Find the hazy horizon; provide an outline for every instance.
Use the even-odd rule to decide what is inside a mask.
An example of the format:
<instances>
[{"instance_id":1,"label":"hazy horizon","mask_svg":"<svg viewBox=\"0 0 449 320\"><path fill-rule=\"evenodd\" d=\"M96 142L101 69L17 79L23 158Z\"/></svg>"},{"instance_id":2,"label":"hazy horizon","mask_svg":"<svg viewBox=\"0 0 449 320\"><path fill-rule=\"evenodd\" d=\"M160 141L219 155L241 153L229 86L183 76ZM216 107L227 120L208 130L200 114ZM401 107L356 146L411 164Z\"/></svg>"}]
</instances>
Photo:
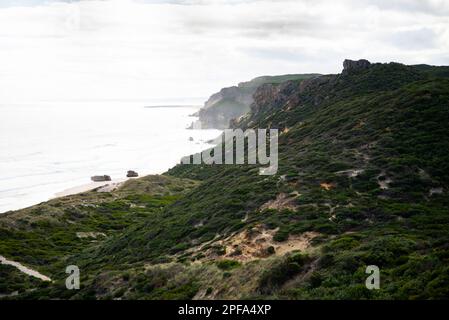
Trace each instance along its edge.
<instances>
[{"instance_id":1,"label":"hazy horizon","mask_svg":"<svg viewBox=\"0 0 449 320\"><path fill-rule=\"evenodd\" d=\"M336 73L341 71L343 58L365 58L375 62L397 61L408 64L424 63L437 65L449 64L449 33L448 29L449 3L442 1L401 1L344 0L337 3L326 1L244 1L201 1L197 0L183 1L115 0L97 1L18 0L2 2L0 6L0 58L3 62L0 80L0 103L45 100L163 100L169 98L176 102L179 98L203 100L221 88L259 76L298 73Z\"/></svg>"}]
</instances>

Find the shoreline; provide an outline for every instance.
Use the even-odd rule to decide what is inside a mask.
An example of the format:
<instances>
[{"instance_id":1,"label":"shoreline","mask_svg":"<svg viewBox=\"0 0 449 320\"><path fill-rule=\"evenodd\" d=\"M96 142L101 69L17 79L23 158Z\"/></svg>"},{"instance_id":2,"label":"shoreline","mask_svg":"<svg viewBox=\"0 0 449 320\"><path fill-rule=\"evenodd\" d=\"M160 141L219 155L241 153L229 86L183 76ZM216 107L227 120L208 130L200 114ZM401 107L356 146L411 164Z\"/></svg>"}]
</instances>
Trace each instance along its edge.
<instances>
[{"instance_id":1,"label":"shoreline","mask_svg":"<svg viewBox=\"0 0 449 320\"><path fill-rule=\"evenodd\" d=\"M15 149L5 158L8 164L4 167L10 174L0 182L0 215L28 208L53 199L85 192L126 181L126 169L137 169L140 177L145 174L160 174L175 166L184 156L202 151L210 147L206 142L219 135L221 130L188 130L184 128L192 122L191 114L199 109L200 105L191 105L183 106L174 104L165 108L161 105L148 105L140 104L134 108L121 109L121 103L111 111L108 107L108 119L118 119L125 115L134 119L132 123L124 126L126 134L119 134L111 121L105 123L101 130L101 134L97 134L98 124L94 120L103 109L102 105L92 109L85 121L79 122L75 113L68 123L55 121L69 133L65 138L72 138L76 143L62 154L57 152L59 144L65 149L64 139L56 139L54 150L47 151L38 146L34 146L29 153L21 154ZM110 173L115 178L111 181L93 182L88 178L95 173ZM58 113L51 117L66 119L66 114L59 109ZM83 139L75 138L77 130L83 133ZM23 175L17 169L28 168ZM45 105L36 111L46 112ZM168 134L159 135L162 127ZM148 126L147 118L151 120L152 125ZM69 112L74 112L74 108L68 108ZM15 114L16 109L12 109L11 114ZM11 161L15 156L18 161ZM109 138L103 138L105 133ZM59 158L62 161L52 161ZM157 110L167 109L163 112Z\"/></svg>"}]
</instances>

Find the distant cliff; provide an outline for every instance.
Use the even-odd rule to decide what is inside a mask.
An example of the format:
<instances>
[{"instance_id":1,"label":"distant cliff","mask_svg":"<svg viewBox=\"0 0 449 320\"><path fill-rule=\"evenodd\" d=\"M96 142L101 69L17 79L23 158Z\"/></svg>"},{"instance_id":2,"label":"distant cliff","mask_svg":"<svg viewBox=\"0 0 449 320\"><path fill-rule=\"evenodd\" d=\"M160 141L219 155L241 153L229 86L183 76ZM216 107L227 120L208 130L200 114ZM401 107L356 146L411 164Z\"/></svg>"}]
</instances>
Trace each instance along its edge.
<instances>
[{"instance_id":1,"label":"distant cliff","mask_svg":"<svg viewBox=\"0 0 449 320\"><path fill-rule=\"evenodd\" d=\"M317 74L290 74L292 75L270 76L264 76L256 78L251 81L239 83L238 86L227 87L214 94L206 101L204 106L198 113L201 128L206 129L212 128L221 129L228 128L231 120L238 118L250 111L250 106L253 102L253 95L259 86L266 84L275 84L287 81L299 82L303 80L320 76Z\"/></svg>"}]
</instances>

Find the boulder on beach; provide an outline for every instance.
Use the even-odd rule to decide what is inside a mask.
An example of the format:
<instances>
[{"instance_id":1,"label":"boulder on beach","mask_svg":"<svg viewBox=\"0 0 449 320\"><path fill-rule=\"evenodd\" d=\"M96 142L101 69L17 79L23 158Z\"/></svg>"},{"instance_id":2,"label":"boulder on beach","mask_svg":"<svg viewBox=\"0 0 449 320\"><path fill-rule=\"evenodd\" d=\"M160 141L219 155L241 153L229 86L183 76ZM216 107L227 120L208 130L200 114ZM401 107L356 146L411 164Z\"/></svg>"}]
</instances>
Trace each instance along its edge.
<instances>
[{"instance_id":1,"label":"boulder on beach","mask_svg":"<svg viewBox=\"0 0 449 320\"><path fill-rule=\"evenodd\" d=\"M132 170L129 170L127 173L127 177L138 177L138 173Z\"/></svg>"},{"instance_id":2,"label":"boulder on beach","mask_svg":"<svg viewBox=\"0 0 449 320\"><path fill-rule=\"evenodd\" d=\"M96 176L92 176L91 179L92 181L97 182L111 181L111 177L108 175L98 175Z\"/></svg>"}]
</instances>

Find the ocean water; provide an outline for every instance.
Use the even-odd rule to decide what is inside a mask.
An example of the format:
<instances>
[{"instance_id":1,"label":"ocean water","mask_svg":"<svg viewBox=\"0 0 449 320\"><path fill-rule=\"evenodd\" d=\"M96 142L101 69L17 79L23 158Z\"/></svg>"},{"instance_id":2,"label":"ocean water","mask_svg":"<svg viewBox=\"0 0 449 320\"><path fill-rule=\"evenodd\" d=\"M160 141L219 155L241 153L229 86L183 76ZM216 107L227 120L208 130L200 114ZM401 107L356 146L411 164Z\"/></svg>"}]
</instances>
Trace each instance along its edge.
<instances>
[{"instance_id":1,"label":"ocean water","mask_svg":"<svg viewBox=\"0 0 449 320\"><path fill-rule=\"evenodd\" d=\"M186 127L197 118L189 116L200 108L188 106L178 107L157 107L145 108L151 104L135 101L123 102L50 102L11 104L0 105L0 213L29 206L53 198L55 194L64 190L89 183L92 175L110 175L113 180L125 178L127 170L135 170L141 175L162 173L180 161L182 156L203 150L208 147L207 141L219 136L220 130L187 130Z\"/></svg>"}]
</instances>

